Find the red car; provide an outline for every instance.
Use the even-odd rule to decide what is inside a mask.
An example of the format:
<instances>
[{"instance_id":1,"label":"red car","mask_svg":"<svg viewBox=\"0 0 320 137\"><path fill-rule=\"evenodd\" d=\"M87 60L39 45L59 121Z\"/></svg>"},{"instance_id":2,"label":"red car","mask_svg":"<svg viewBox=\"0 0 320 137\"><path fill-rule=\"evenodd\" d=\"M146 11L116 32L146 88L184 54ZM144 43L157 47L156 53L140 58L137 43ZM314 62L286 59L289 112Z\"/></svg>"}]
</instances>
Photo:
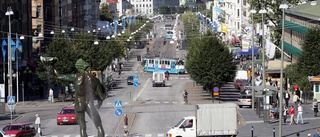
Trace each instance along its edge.
<instances>
[{"instance_id":1,"label":"red car","mask_svg":"<svg viewBox=\"0 0 320 137\"><path fill-rule=\"evenodd\" d=\"M56 113L58 114L57 117L57 125L66 124L75 124L77 123L76 118L75 110L74 107L66 107L62 108L62 109L60 113Z\"/></svg>"},{"instance_id":2,"label":"red car","mask_svg":"<svg viewBox=\"0 0 320 137\"><path fill-rule=\"evenodd\" d=\"M12 123L14 124L9 124L4 127L3 130L5 133L12 137L32 137L36 135L35 129L33 125L33 123Z\"/></svg>"}]
</instances>

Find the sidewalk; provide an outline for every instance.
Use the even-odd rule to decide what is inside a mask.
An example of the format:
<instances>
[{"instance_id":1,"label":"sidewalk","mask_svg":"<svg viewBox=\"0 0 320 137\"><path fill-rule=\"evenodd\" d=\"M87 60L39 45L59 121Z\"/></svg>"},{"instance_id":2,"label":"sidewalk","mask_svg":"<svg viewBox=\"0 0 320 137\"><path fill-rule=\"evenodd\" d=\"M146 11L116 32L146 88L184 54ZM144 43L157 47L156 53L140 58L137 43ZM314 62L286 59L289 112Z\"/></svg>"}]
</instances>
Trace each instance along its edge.
<instances>
[{"instance_id":1,"label":"sidewalk","mask_svg":"<svg viewBox=\"0 0 320 137\"><path fill-rule=\"evenodd\" d=\"M192 81L193 82L186 82L184 86L184 89L186 89L188 93L188 100L189 104L193 105L198 104L206 104L219 103L219 101L220 100L214 100L214 102L212 102L212 98L210 93L208 93L205 91L203 91L202 86L198 86L197 87L196 82ZM182 92L184 91L181 91L181 95L182 97ZM223 102L221 101L220 101L221 104Z\"/></svg>"}]
</instances>

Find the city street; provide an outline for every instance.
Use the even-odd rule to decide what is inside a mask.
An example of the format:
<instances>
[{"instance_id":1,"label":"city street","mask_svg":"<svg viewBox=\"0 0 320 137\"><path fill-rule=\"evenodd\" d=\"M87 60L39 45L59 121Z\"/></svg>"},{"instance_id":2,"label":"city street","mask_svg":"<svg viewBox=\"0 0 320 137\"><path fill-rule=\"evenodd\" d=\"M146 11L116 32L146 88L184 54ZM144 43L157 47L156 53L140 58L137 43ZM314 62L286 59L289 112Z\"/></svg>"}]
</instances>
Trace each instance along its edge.
<instances>
[{"instance_id":1,"label":"city street","mask_svg":"<svg viewBox=\"0 0 320 137\"><path fill-rule=\"evenodd\" d=\"M129 61L124 61L124 70L119 79L117 73L111 73L118 83L115 88L110 91L109 96L104 102L99 112L105 132L106 136L111 137L120 137L124 136L124 130L123 115L119 117L115 115L114 101L119 100L123 101L123 114L128 114L129 119L129 123L128 127L130 136L135 137L164 137L169 129L179 122L183 116L195 116L195 104L208 104L213 102L210 97L210 94L203 91L201 86L197 86L190 78L188 74L170 75L170 80L166 82L166 87L152 87L152 74L144 72L139 67L139 62L137 62L137 55L146 55L146 48L144 49L132 49L130 52ZM24 107L21 102L16 106L16 112L13 116L14 123L23 122L34 122L36 113L41 117L41 124L43 136L50 137L79 137L79 125L57 125L56 116L64 106L73 106L72 102L64 102L48 103L44 100L39 101L26 102ZM275 128L276 136L278 135L278 121L273 121L270 123L264 123L252 109L244 107L237 109L245 121L239 127L239 137L251 137L251 131L252 125L254 130L254 136L259 137L272 137L273 128ZM163 43L165 36L165 29L160 28L166 23L155 23L154 33L157 36L149 43L150 53L154 55L158 54L162 57L167 57L184 58L187 53L185 45L182 45L182 49L176 50L175 44L169 44L169 41L165 46ZM299 132L301 136L307 136L308 133L314 133L316 128L320 128L319 124L320 117L314 117L311 108L311 103L303 104L304 110L304 115L305 125L290 125L287 123L283 125L283 135L289 137L296 137L295 134ZM229 99L230 94L223 94L227 100L220 101L220 103L230 102L237 103L234 96L238 97L239 95L230 82L221 90L231 91L233 98ZM97 136L97 131L91 119L87 116L86 118L87 124L87 132L89 136ZM140 84L137 88L132 85L127 85L126 78L133 75L138 75ZM6 116L2 116L0 122L0 126L3 127L10 122L10 116L7 112ZM189 103L184 103L182 93L186 88L189 93ZM179 29L183 28L183 22L180 23ZM219 103L216 99L213 103ZM287 122L291 121L288 118Z\"/></svg>"}]
</instances>

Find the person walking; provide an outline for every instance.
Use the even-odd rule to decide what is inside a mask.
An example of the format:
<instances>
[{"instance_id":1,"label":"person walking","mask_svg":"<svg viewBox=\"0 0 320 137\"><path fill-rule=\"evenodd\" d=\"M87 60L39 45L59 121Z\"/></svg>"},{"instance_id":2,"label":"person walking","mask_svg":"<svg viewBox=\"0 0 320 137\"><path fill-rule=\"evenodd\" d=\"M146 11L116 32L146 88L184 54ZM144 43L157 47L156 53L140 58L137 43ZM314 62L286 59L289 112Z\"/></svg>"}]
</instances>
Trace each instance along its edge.
<instances>
[{"instance_id":1,"label":"person walking","mask_svg":"<svg viewBox=\"0 0 320 137\"><path fill-rule=\"evenodd\" d=\"M301 120L301 124L304 124L302 114L303 116L303 106L302 108L301 103L299 103L298 106L297 111L298 109L297 119L296 124L300 123L299 122L299 120Z\"/></svg>"},{"instance_id":2,"label":"person walking","mask_svg":"<svg viewBox=\"0 0 320 137\"><path fill-rule=\"evenodd\" d=\"M42 135L41 128L40 129L41 123L41 122L40 118L38 114L36 114L35 117L36 117L35 122L35 129L36 133L40 133L40 135Z\"/></svg>"},{"instance_id":3,"label":"person walking","mask_svg":"<svg viewBox=\"0 0 320 137\"><path fill-rule=\"evenodd\" d=\"M287 106L284 106L283 113L283 118L285 124L287 119L288 114L288 110Z\"/></svg>"},{"instance_id":4,"label":"person walking","mask_svg":"<svg viewBox=\"0 0 320 137\"><path fill-rule=\"evenodd\" d=\"M288 106L289 106L288 103L290 99L290 93L289 95L288 90L286 90L284 94L285 105Z\"/></svg>"},{"instance_id":5,"label":"person walking","mask_svg":"<svg viewBox=\"0 0 320 137\"><path fill-rule=\"evenodd\" d=\"M314 112L314 116L317 117L318 109L318 103L316 97L313 102L313 107L312 105Z\"/></svg>"},{"instance_id":6,"label":"person walking","mask_svg":"<svg viewBox=\"0 0 320 137\"><path fill-rule=\"evenodd\" d=\"M126 113L124 116L124 125L127 126L128 126L128 117Z\"/></svg>"},{"instance_id":7,"label":"person walking","mask_svg":"<svg viewBox=\"0 0 320 137\"><path fill-rule=\"evenodd\" d=\"M294 92L294 95L292 100L295 106L295 108L297 108L300 101L300 100L299 96L295 93L297 92Z\"/></svg>"},{"instance_id":8,"label":"person walking","mask_svg":"<svg viewBox=\"0 0 320 137\"><path fill-rule=\"evenodd\" d=\"M54 103L54 97L52 88L49 88L49 93L48 102L50 103Z\"/></svg>"},{"instance_id":9,"label":"person walking","mask_svg":"<svg viewBox=\"0 0 320 137\"><path fill-rule=\"evenodd\" d=\"M290 118L290 124L291 126L294 122L295 123L294 117L295 111L295 109L293 105L292 105L289 110Z\"/></svg>"},{"instance_id":10,"label":"person walking","mask_svg":"<svg viewBox=\"0 0 320 137\"><path fill-rule=\"evenodd\" d=\"M124 131L127 136L129 132L128 129L128 117L126 113L124 116Z\"/></svg>"}]
</instances>

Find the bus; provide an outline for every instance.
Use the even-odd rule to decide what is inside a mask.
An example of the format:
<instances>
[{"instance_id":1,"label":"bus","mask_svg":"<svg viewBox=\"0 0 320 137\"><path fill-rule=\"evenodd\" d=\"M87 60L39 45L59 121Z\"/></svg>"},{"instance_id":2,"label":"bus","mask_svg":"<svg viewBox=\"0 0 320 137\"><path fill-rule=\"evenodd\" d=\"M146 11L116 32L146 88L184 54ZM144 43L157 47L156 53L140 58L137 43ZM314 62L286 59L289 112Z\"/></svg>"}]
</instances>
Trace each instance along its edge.
<instances>
[{"instance_id":1,"label":"bus","mask_svg":"<svg viewBox=\"0 0 320 137\"><path fill-rule=\"evenodd\" d=\"M147 72L164 72L168 71L171 74L181 74L186 73L185 68L185 61L182 59L170 58L152 57L144 57L143 59L144 71Z\"/></svg>"},{"instance_id":2,"label":"bus","mask_svg":"<svg viewBox=\"0 0 320 137\"><path fill-rule=\"evenodd\" d=\"M174 31L170 30L166 32L166 39L172 39L173 37L173 32Z\"/></svg>"}]
</instances>

